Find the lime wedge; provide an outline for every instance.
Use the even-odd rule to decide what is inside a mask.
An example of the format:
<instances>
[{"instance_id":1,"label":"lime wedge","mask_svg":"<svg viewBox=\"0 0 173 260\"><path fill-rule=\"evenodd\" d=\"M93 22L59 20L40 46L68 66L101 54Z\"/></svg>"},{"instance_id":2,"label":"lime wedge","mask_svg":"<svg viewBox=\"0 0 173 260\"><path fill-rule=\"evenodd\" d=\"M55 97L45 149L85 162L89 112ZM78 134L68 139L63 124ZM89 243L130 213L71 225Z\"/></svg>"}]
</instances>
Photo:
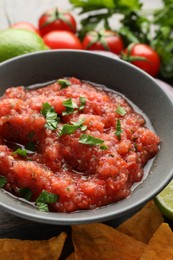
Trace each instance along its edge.
<instances>
[{"instance_id":1,"label":"lime wedge","mask_svg":"<svg viewBox=\"0 0 173 260\"><path fill-rule=\"evenodd\" d=\"M154 200L156 204L160 210L163 214L164 215L170 219L173 220L173 180L161 191L162 192L158 194Z\"/></svg>"}]
</instances>

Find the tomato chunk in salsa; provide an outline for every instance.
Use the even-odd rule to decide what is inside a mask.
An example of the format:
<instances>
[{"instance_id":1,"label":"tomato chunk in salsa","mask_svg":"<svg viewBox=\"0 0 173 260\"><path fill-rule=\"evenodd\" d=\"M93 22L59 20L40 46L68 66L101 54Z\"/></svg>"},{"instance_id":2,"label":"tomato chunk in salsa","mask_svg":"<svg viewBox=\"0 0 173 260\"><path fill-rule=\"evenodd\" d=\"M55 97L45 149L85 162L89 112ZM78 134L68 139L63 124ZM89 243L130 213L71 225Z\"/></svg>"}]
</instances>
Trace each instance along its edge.
<instances>
[{"instance_id":1,"label":"tomato chunk in salsa","mask_svg":"<svg viewBox=\"0 0 173 260\"><path fill-rule=\"evenodd\" d=\"M153 158L158 151L160 139L153 131L146 127L144 117L134 110L127 100L119 94L88 82L71 77L60 79L42 87L29 89L22 86L9 88L0 99L0 175L6 178L4 189L17 196L21 196L20 189L27 189L31 192L30 201L36 202L43 191L56 196L56 201L48 201L49 211L66 212L87 209L91 209L112 203L125 198L130 195L133 183L142 181L144 171L144 167L149 159Z\"/></svg>"}]
</instances>

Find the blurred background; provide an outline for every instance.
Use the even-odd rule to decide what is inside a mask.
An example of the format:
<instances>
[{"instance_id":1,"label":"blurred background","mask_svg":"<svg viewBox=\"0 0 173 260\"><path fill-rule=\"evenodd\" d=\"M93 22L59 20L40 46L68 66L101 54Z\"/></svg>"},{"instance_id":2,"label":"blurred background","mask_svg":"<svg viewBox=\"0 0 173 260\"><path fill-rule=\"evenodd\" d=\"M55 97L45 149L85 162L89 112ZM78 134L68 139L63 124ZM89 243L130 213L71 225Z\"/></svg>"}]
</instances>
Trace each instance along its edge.
<instances>
[{"instance_id":1,"label":"blurred background","mask_svg":"<svg viewBox=\"0 0 173 260\"><path fill-rule=\"evenodd\" d=\"M31 22L35 25L37 25L38 21L38 17L45 11L50 8L57 6L64 9L70 9L71 5L68 0L15 0L0 0L0 29L4 29L4 28L8 27L8 23L7 14L10 19L11 23L22 21L22 20ZM146 10L149 14L151 9L152 10L156 8L160 8L162 5L162 1L160 0L142 0L144 10Z\"/></svg>"},{"instance_id":2,"label":"blurred background","mask_svg":"<svg viewBox=\"0 0 173 260\"><path fill-rule=\"evenodd\" d=\"M100 21L104 28L106 27L115 31L123 38L123 43L124 50L132 43L140 43L149 45L159 55L160 61L160 65L156 64L159 68L158 72L150 75L155 76L168 84L173 85L173 4L173 0L122 0L84 0L32 0L28 1L24 0L0 0L0 31L8 28L15 23L20 22L28 22L38 28L38 22L40 17L48 10L57 7L65 11L69 11L74 16L77 23L77 31L75 34L80 40L82 42L86 33L92 30L93 28L97 29L99 28L93 27L94 23L98 25ZM134 64L134 63L122 56L122 51L119 56L123 59ZM104 10L108 16L107 25L105 22L105 15ZM0 49L1 55L4 51L4 47ZM90 13L88 10L92 13L92 19L90 19ZM0 37L0 48L2 44L2 40ZM3 56L0 60L1 61L5 60ZM86 48L82 45L85 50L90 48ZM83 13L80 15L81 9ZM93 21L93 13L95 17ZM49 46L44 40L45 44ZM152 61L147 58L151 62Z\"/></svg>"}]
</instances>

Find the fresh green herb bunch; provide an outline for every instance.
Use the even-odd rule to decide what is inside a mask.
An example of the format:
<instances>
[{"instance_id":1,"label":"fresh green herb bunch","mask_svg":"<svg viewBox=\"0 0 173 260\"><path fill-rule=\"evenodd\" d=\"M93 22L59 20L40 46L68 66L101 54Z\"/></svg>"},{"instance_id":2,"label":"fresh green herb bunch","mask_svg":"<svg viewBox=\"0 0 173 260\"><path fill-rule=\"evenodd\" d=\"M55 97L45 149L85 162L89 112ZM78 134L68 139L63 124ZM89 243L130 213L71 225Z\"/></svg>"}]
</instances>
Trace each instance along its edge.
<instances>
[{"instance_id":1,"label":"fresh green herb bunch","mask_svg":"<svg viewBox=\"0 0 173 260\"><path fill-rule=\"evenodd\" d=\"M88 31L95 30L99 30L104 28L116 31L121 35L124 41L124 47L126 47L131 43L144 43L150 45L159 55L161 59L160 77L167 80L168 82L173 83L173 0L162 0L163 5L160 9L156 10L145 10L140 0L101 0L103 1L95 0L70 0L70 2L75 8L79 8L79 14L81 22L81 29L79 32L79 37L82 39Z\"/></svg>"}]
</instances>

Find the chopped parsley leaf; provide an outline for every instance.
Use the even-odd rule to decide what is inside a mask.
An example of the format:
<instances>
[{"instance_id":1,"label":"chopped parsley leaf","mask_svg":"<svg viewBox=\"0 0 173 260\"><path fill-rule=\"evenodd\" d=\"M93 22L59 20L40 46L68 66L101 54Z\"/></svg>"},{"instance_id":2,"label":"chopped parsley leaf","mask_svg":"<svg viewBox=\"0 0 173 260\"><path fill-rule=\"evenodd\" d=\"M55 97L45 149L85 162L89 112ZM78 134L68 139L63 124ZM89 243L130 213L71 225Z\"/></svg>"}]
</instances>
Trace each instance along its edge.
<instances>
[{"instance_id":1,"label":"chopped parsley leaf","mask_svg":"<svg viewBox=\"0 0 173 260\"><path fill-rule=\"evenodd\" d=\"M116 114L117 113L122 116L126 115L126 113L127 113L125 109L119 105L118 106L116 110Z\"/></svg>"},{"instance_id":2,"label":"chopped parsley leaf","mask_svg":"<svg viewBox=\"0 0 173 260\"><path fill-rule=\"evenodd\" d=\"M42 190L42 191L39 196L36 200L35 206L36 205L40 211L49 211L48 207L48 203L49 204L57 202L58 198L59 200L59 196L56 194L51 193L46 191L47 190Z\"/></svg>"},{"instance_id":3,"label":"chopped parsley leaf","mask_svg":"<svg viewBox=\"0 0 173 260\"><path fill-rule=\"evenodd\" d=\"M48 204L46 203L40 202L36 202L36 205L39 211L45 212L49 212Z\"/></svg>"},{"instance_id":4,"label":"chopped parsley leaf","mask_svg":"<svg viewBox=\"0 0 173 260\"><path fill-rule=\"evenodd\" d=\"M6 178L5 177L0 175L0 188L3 188L7 182Z\"/></svg>"},{"instance_id":5,"label":"chopped parsley leaf","mask_svg":"<svg viewBox=\"0 0 173 260\"><path fill-rule=\"evenodd\" d=\"M121 128L121 123L119 119L117 119L116 128L115 135L117 136L118 140L121 140L121 134L123 131Z\"/></svg>"},{"instance_id":6,"label":"chopped parsley leaf","mask_svg":"<svg viewBox=\"0 0 173 260\"><path fill-rule=\"evenodd\" d=\"M100 145L100 149L103 150L107 150L108 147L105 145Z\"/></svg>"},{"instance_id":7,"label":"chopped parsley leaf","mask_svg":"<svg viewBox=\"0 0 173 260\"><path fill-rule=\"evenodd\" d=\"M65 124L61 130L60 134L58 135L61 136L64 134L70 134L74 133L77 129L81 128L82 131L86 130L87 126L85 125L83 125L83 123L85 120L86 119L82 119L77 122L72 122L71 126L70 124Z\"/></svg>"},{"instance_id":8,"label":"chopped parsley leaf","mask_svg":"<svg viewBox=\"0 0 173 260\"><path fill-rule=\"evenodd\" d=\"M52 203L58 202L57 201L59 198L59 196L55 194L45 191L47 190L42 190L42 191L36 201L37 202Z\"/></svg>"},{"instance_id":9,"label":"chopped parsley leaf","mask_svg":"<svg viewBox=\"0 0 173 260\"><path fill-rule=\"evenodd\" d=\"M67 124L65 124L61 130L61 131L59 135L60 136L62 136L64 134L71 134L75 132L79 127L73 125Z\"/></svg>"},{"instance_id":10,"label":"chopped parsley leaf","mask_svg":"<svg viewBox=\"0 0 173 260\"><path fill-rule=\"evenodd\" d=\"M80 143L94 146L96 145L99 145L104 143L104 140L96 138L90 135L84 134L80 137L79 142Z\"/></svg>"},{"instance_id":11,"label":"chopped parsley leaf","mask_svg":"<svg viewBox=\"0 0 173 260\"><path fill-rule=\"evenodd\" d=\"M18 148L17 150L12 153L14 154L18 154L24 157L28 156L27 155L27 150L25 149Z\"/></svg>"},{"instance_id":12,"label":"chopped parsley leaf","mask_svg":"<svg viewBox=\"0 0 173 260\"><path fill-rule=\"evenodd\" d=\"M60 79L57 81L60 86L60 90L65 88L71 85L71 82L66 79Z\"/></svg>"},{"instance_id":13,"label":"chopped parsley leaf","mask_svg":"<svg viewBox=\"0 0 173 260\"><path fill-rule=\"evenodd\" d=\"M85 131L87 129L87 125L82 125L81 127L81 131Z\"/></svg>"},{"instance_id":14,"label":"chopped parsley leaf","mask_svg":"<svg viewBox=\"0 0 173 260\"><path fill-rule=\"evenodd\" d=\"M44 102L46 103L43 103L41 111L41 114L45 116L46 117L48 110L49 112L52 108L52 107L48 102Z\"/></svg>"},{"instance_id":15,"label":"chopped parsley leaf","mask_svg":"<svg viewBox=\"0 0 173 260\"><path fill-rule=\"evenodd\" d=\"M85 120L83 117L81 120L80 118L80 120L76 122L72 122L73 125L77 127L81 127Z\"/></svg>"},{"instance_id":16,"label":"chopped parsley leaf","mask_svg":"<svg viewBox=\"0 0 173 260\"><path fill-rule=\"evenodd\" d=\"M41 114L45 116L46 120L46 122L45 127L51 130L55 130L57 127L60 119L59 119L58 115L55 110L54 107L53 107L47 102L45 102L42 106L43 108L41 110Z\"/></svg>"},{"instance_id":17,"label":"chopped parsley leaf","mask_svg":"<svg viewBox=\"0 0 173 260\"><path fill-rule=\"evenodd\" d=\"M32 194L32 190L31 192L30 188L19 188L18 193L19 191L20 196L29 201L31 200Z\"/></svg>"},{"instance_id":18,"label":"chopped parsley leaf","mask_svg":"<svg viewBox=\"0 0 173 260\"><path fill-rule=\"evenodd\" d=\"M73 101L72 102L72 98L68 98L70 99L65 100L62 102L64 107L66 108L66 111L63 111L62 114L63 116L74 113L76 110L74 110L78 108L77 104Z\"/></svg>"},{"instance_id":19,"label":"chopped parsley leaf","mask_svg":"<svg viewBox=\"0 0 173 260\"><path fill-rule=\"evenodd\" d=\"M80 101L79 110L83 110L85 108L86 102L86 98L81 96L80 99Z\"/></svg>"}]
</instances>

